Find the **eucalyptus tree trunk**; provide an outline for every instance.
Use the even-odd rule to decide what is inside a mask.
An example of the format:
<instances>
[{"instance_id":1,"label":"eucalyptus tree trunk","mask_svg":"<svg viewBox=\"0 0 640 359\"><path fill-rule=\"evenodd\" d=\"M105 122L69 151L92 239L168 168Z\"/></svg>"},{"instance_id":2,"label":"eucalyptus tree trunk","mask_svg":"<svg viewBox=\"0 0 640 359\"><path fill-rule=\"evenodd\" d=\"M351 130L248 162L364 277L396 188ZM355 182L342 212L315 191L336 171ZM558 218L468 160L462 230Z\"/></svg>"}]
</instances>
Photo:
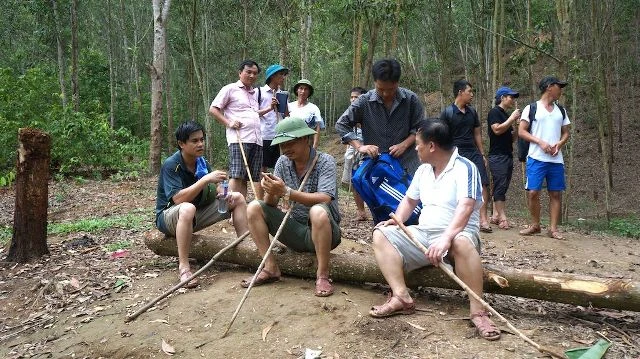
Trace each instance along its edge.
<instances>
[{"instance_id":1,"label":"eucalyptus tree trunk","mask_svg":"<svg viewBox=\"0 0 640 359\"><path fill-rule=\"evenodd\" d=\"M364 28L364 21L361 16L357 13L356 18L357 19L356 42L354 47L353 72L353 86L362 86L361 80L362 70L362 47ZM362 87L367 88L366 85Z\"/></svg>"},{"instance_id":2,"label":"eucalyptus tree trunk","mask_svg":"<svg viewBox=\"0 0 640 359\"><path fill-rule=\"evenodd\" d=\"M165 62L166 26L171 0L153 0L152 6L153 8L154 33L153 50L153 62L150 67L151 87L151 117L149 170L153 173L159 172L161 162L160 159L162 145L161 128L163 113L163 83L165 67Z\"/></svg>"},{"instance_id":3,"label":"eucalyptus tree trunk","mask_svg":"<svg viewBox=\"0 0 640 359\"><path fill-rule=\"evenodd\" d=\"M242 58L247 60L247 50L249 46L248 42L249 42L249 0L242 0L243 14L243 37Z\"/></svg>"},{"instance_id":4,"label":"eucalyptus tree trunk","mask_svg":"<svg viewBox=\"0 0 640 359\"><path fill-rule=\"evenodd\" d=\"M364 81L361 83L361 87L368 88L371 80L371 72L375 50L377 43L377 39L379 31L380 25L380 20L376 19L369 20L369 45L367 51L367 56L366 60L365 65Z\"/></svg>"},{"instance_id":5,"label":"eucalyptus tree trunk","mask_svg":"<svg viewBox=\"0 0 640 359\"><path fill-rule=\"evenodd\" d=\"M502 0L495 0L494 5L492 23L493 21L492 50L492 61L491 82L490 87L493 89L497 88L499 73L500 61L501 63L500 56L501 56L499 46L500 38L499 33L501 33L499 24L500 22L500 18L499 16Z\"/></svg>"},{"instance_id":6,"label":"eucalyptus tree trunk","mask_svg":"<svg viewBox=\"0 0 640 359\"><path fill-rule=\"evenodd\" d=\"M72 0L71 5L71 26L72 48L71 50L72 54L72 74L71 78L72 82L72 98L73 106L75 111L79 111L79 91L78 74L79 58L78 35L78 21L77 17L78 5L78 0Z\"/></svg>"},{"instance_id":7,"label":"eucalyptus tree trunk","mask_svg":"<svg viewBox=\"0 0 640 359\"><path fill-rule=\"evenodd\" d=\"M300 25L300 31L301 35L300 42L300 78L307 78L309 70L308 68L309 60L309 47L311 28L312 21L311 12L311 0L302 0L301 4Z\"/></svg>"},{"instance_id":8,"label":"eucalyptus tree trunk","mask_svg":"<svg viewBox=\"0 0 640 359\"><path fill-rule=\"evenodd\" d=\"M391 35L390 56L392 57L396 57L398 53L398 35L401 18L400 20L401 0L396 0L396 7L394 13L394 19L392 31Z\"/></svg>"},{"instance_id":9,"label":"eucalyptus tree trunk","mask_svg":"<svg viewBox=\"0 0 640 359\"><path fill-rule=\"evenodd\" d=\"M598 125L599 143L602 154L602 161L605 186L605 209L607 222L609 221L611 212L610 203L610 199L611 187L609 181L609 174L611 170L609 160L609 148L607 140L607 120L609 109L607 101L605 84L607 80L605 65L605 53L609 50L606 46L604 35L606 23L605 18L608 13L606 8L607 4L598 0L590 0L591 9L590 16L592 25L594 30L590 32L592 37L592 48L595 52L595 56L593 56L591 69L593 76L592 81L593 97L595 102Z\"/></svg>"},{"instance_id":10,"label":"eucalyptus tree trunk","mask_svg":"<svg viewBox=\"0 0 640 359\"><path fill-rule=\"evenodd\" d=\"M115 127L115 110L116 94L115 81L114 56L115 58L113 41L112 34L114 31L112 24L111 0L107 0L107 30L105 36L107 36L108 50L109 76L110 100L110 126L113 130Z\"/></svg>"},{"instance_id":11,"label":"eucalyptus tree trunk","mask_svg":"<svg viewBox=\"0 0 640 359\"><path fill-rule=\"evenodd\" d=\"M171 74L168 58L168 48L166 44L166 36L165 39L165 58L164 60L166 68L165 77L165 93L167 116L167 129L166 133L167 139L166 145L170 153L170 150L175 140L174 134L173 111L172 103L171 78Z\"/></svg>"},{"instance_id":12,"label":"eucalyptus tree trunk","mask_svg":"<svg viewBox=\"0 0 640 359\"><path fill-rule=\"evenodd\" d=\"M53 12L55 27L56 36L57 52L58 75L59 87L60 85L61 98L63 109L66 109L67 103L66 89L65 82L65 74L64 51L64 47L61 36L61 32L60 19L57 7L57 0L51 0Z\"/></svg>"}]
</instances>

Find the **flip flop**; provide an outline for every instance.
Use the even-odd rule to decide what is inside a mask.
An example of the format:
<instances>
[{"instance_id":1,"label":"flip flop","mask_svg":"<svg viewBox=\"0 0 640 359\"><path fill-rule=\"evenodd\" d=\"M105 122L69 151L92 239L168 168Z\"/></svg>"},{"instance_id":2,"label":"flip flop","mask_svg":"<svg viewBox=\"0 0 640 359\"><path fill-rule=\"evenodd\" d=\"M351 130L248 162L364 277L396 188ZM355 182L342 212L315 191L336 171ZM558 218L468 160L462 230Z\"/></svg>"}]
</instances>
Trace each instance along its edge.
<instances>
[{"instance_id":1,"label":"flip flop","mask_svg":"<svg viewBox=\"0 0 640 359\"><path fill-rule=\"evenodd\" d=\"M538 233L541 233L541 229L539 225L531 225L527 227L527 228L520 231L519 232L520 235L527 236L531 236Z\"/></svg>"},{"instance_id":2,"label":"flip flop","mask_svg":"<svg viewBox=\"0 0 640 359\"><path fill-rule=\"evenodd\" d=\"M179 278L180 282L182 282L193 275L190 269L186 269L181 271L180 270ZM191 289L196 287L199 286L199 282L196 277L183 286L186 288Z\"/></svg>"},{"instance_id":3,"label":"flip flop","mask_svg":"<svg viewBox=\"0 0 640 359\"><path fill-rule=\"evenodd\" d=\"M481 225L480 227L480 231L484 233L492 233L492 228L487 224L485 225Z\"/></svg>"},{"instance_id":4,"label":"flip flop","mask_svg":"<svg viewBox=\"0 0 640 359\"><path fill-rule=\"evenodd\" d=\"M490 220L489 220L491 224L498 225L499 225L500 221L500 220L496 218L490 217Z\"/></svg>"},{"instance_id":5,"label":"flip flop","mask_svg":"<svg viewBox=\"0 0 640 359\"><path fill-rule=\"evenodd\" d=\"M563 240L566 239L562 235L558 230L552 231L553 230L549 230L547 231L547 235L550 239L551 238L559 240Z\"/></svg>"},{"instance_id":6,"label":"flip flop","mask_svg":"<svg viewBox=\"0 0 640 359\"><path fill-rule=\"evenodd\" d=\"M333 294L334 290L334 288L332 284L330 279L326 277L319 277L316 281L314 295L318 297L327 297Z\"/></svg>"},{"instance_id":7,"label":"flip flop","mask_svg":"<svg viewBox=\"0 0 640 359\"><path fill-rule=\"evenodd\" d=\"M399 297L391 294L388 299L384 304L377 306L373 306L370 311L369 315L376 318L382 318L396 315L400 314L405 315L410 315L415 313L415 302L408 303ZM399 302L402 306L399 308L395 308L391 305L392 301Z\"/></svg>"},{"instance_id":8,"label":"flip flop","mask_svg":"<svg viewBox=\"0 0 640 359\"><path fill-rule=\"evenodd\" d=\"M254 283L254 287L276 282L280 281L280 276L276 276L271 272L267 270L263 269L258 275ZM246 279L243 279L240 284L243 288L248 288L250 284L253 279L253 276ZM260 276L263 272L267 275L266 277L262 277Z\"/></svg>"},{"instance_id":9,"label":"flip flop","mask_svg":"<svg viewBox=\"0 0 640 359\"><path fill-rule=\"evenodd\" d=\"M504 219L505 220L500 220L498 226L500 229L507 230L511 228L510 224L509 224L508 220Z\"/></svg>"},{"instance_id":10,"label":"flip flop","mask_svg":"<svg viewBox=\"0 0 640 359\"><path fill-rule=\"evenodd\" d=\"M499 339L501 335L501 332L489 317L489 313L485 311L481 311L475 313L470 316L471 323L476 329L479 335L483 338L490 341L494 341Z\"/></svg>"}]
</instances>

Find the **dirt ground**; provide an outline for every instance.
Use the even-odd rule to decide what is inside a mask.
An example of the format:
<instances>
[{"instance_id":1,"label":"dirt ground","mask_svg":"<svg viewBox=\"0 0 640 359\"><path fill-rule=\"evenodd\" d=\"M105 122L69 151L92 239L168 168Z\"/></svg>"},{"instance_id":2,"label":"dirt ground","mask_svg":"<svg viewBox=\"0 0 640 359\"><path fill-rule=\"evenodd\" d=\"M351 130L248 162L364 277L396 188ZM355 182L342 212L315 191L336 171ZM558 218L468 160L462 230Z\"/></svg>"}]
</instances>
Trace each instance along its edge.
<instances>
[{"instance_id":1,"label":"dirt ground","mask_svg":"<svg viewBox=\"0 0 640 359\"><path fill-rule=\"evenodd\" d=\"M202 276L200 288L190 290L179 290L133 322L125 323L125 317L177 283L177 259L157 256L144 246L143 239L147 228L113 228L100 233L76 233L48 238L51 255L29 264L0 263L0 358L162 358L172 351L180 358L306 358L315 350L323 358L538 358L545 356L504 327L501 341L489 342L477 337L469 326L466 294L462 291L422 288L413 293L419 310L415 315L378 319L370 318L367 313L371 305L384 302L384 284L335 283L336 293L327 299L313 296L314 281L289 277L275 284L253 289L226 338L220 338L244 293L238 282L252 273L252 269L226 264L217 265ZM524 219L514 218L514 229L483 234L483 262L513 267L631 279L640 282L640 246L638 240L566 231L567 240L559 241L540 236L525 238L517 234L518 226L524 224ZM514 297L488 294L486 300L516 327L537 343L560 352L570 348L590 346L603 337L613 342L605 358L640 358L640 308L634 312L566 305ZM155 193L155 179L145 179L134 182L67 182L51 184L49 220L55 222L121 215L135 211L146 214L151 224ZM343 194L341 198L343 242L369 241L372 224L354 221L354 206ZM12 224L14 193L5 189L0 191L0 225ZM226 221L207 229L205 233L230 237L234 230ZM106 245L129 240L134 244L119 256L109 252ZM349 245L340 245L334 252L346 251ZM0 249L0 257L4 257L9 248Z\"/></svg>"}]
</instances>

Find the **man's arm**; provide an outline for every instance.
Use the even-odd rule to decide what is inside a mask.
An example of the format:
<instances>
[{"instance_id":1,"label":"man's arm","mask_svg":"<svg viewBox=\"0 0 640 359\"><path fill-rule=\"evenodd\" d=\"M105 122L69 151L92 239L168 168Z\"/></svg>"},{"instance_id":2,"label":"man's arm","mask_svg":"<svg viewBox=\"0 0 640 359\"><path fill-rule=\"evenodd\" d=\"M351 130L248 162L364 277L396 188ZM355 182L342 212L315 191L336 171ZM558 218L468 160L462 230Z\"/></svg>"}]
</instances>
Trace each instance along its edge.
<instances>
[{"instance_id":1,"label":"man's arm","mask_svg":"<svg viewBox=\"0 0 640 359\"><path fill-rule=\"evenodd\" d=\"M521 120L518 129L518 136L524 140L528 142L536 144L546 153L550 153L551 147L548 143L537 137L532 135L529 131L529 126L530 126L528 118L521 118Z\"/></svg>"},{"instance_id":2,"label":"man's arm","mask_svg":"<svg viewBox=\"0 0 640 359\"><path fill-rule=\"evenodd\" d=\"M498 123L496 122L491 124L491 129L496 135L500 135L506 132L513 124L515 122L519 119L520 115L520 109L515 109L506 121L502 123ZM488 120L491 121L491 118Z\"/></svg>"},{"instance_id":3,"label":"man's arm","mask_svg":"<svg viewBox=\"0 0 640 359\"><path fill-rule=\"evenodd\" d=\"M415 133L411 133L401 143L394 145L390 146L389 151L392 156L398 158L402 156L406 150L413 146L415 144L415 140L416 136Z\"/></svg>"},{"instance_id":4,"label":"man's arm","mask_svg":"<svg viewBox=\"0 0 640 359\"><path fill-rule=\"evenodd\" d=\"M441 237L428 248L427 256L431 263L437 263L442 260L442 256L449 250L452 242L459 233L463 231L467 224L474 209L476 201L472 198L462 198L458 203L453 218Z\"/></svg>"},{"instance_id":5,"label":"man's arm","mask_svg":"<svg viewBox=\"0 0 640 359\"><path fill-rule=\"evenodd\" d=\"M552 145L553 150L552 155L555 156L560 152L561 148L565 145L568 140L570 136L569 125L565 125L561 127L561 137L558 143L553 146Z\"/></svg>"},{"instance_id":6,"label":"man's arm","mask_svg":"<svg viewBox=\"0 0 640 359\"><path fill-rule=\"evenodd\" d=\"M226 172L217 170L207 174L190 186L182 189L172 196L172 200L174 204L178 204L191 201L195 199L203 190L209 183L218 183L228 178Z\"/></svg>"}]
</instances>

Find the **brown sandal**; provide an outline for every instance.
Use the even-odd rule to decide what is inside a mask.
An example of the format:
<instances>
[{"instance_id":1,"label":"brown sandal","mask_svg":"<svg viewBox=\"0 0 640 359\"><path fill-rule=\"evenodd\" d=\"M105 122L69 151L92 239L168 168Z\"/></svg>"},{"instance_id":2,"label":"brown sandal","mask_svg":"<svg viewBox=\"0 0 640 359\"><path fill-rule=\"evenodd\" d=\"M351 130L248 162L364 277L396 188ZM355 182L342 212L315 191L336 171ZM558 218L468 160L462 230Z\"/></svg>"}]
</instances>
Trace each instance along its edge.
<instances>
[{"instance_id":1,"label":"brown sandal","mask_svg":"<svg viewBox=\"0 0 640 359\"><path fill-rule=\"evenodd\" d=\"M182 282L193 275L190 269L184 269L179 272L179 278L180 282ZM196 288L199 284L199 282L196 277L184 285L185 288L190 288L188 289Z\"/></svg>"},{"instance_id":2,"label":"brown sandal","mask_svg":"<svg viewBox=\"0 0 640 359\"><path fill-rule=\"evenodd\" d=\"M406 315L415 314L415 302L408 303L399 297L394 295L391 293L388 299L384 304L372 307L369 313L372 317L378 318L382 318L400 314ZM401 308L396 308L391 304L394 299L401 304Z\"/></svg>"},{"instance_id":3,"label":"brown sandal","mask_svg":"<svg viewBox=\"0 0 640 359\"><path fill-rule=\"evenodd\" d=\"M558 230L552 231L553 230L549 230L547 231L547 235L550 239L551 238L559 240L563 240L566 239L562 235Z\"/></svg>"},{"instance_id":4,"label":"brown sandal","mask_svg":"<svg viewBox=\"0 0 640 359\"><path fill-rule=\"evenodd\" d=\"M483 338L490 341L498 340L501 336L501 331L493 322L489 317L489 313L485 311L481 311L475 313L470 316L471 323L476 329L479 335Z\"/></svg>"},{"instance_id":5,"label":"brown sandal","mask_svg":"<svg viewBox=\"0 0 640 359\"><path fill-rule=\"evenodd\" d=\"M327 297L333 294L334 290L334 288L332 284L330 279L327 277L318 277L315 284L315 291L314 295L318 297Z\"/></svg>"},{"instance_id":6,"label":"brown sandal","mask_svg":"<svg viewBox=\"0 0 640 359\"><path fill-rule=\"evenodd\" d=\"M263 269L257 276L254 283L254 286L260 286L265 284L272 283L276 282L280 280L280 276L276 276L271 272L267 270ZM242 280L240 284L243 288L249 288L250 284L253 279L253 276ZM262 273L266 274L266 276L261 276Z\"/></svg>"},{"instance_id":7,"label":"brown sandal","mask_svg":"<svg viewBox=\"0 0 640 359\"><path fill-rule=\"evenodd\" d=\"M511 228L510 224L509 224L508 220L504 219L505 220L500 220L498 226L500 229L507 230Z\"/></svg>"},{"instance_id":8,"label":"brown sandal","mask_svg":"<svg viewBox=\"0 0 640 359\"><path fill-rule=\"evenodd\" d=\"M525 236L531 236L538 233L541 233L541 229L539 225L529 225L527 228L520 231L519 234Z\"/></svg>"}]
</instances>

